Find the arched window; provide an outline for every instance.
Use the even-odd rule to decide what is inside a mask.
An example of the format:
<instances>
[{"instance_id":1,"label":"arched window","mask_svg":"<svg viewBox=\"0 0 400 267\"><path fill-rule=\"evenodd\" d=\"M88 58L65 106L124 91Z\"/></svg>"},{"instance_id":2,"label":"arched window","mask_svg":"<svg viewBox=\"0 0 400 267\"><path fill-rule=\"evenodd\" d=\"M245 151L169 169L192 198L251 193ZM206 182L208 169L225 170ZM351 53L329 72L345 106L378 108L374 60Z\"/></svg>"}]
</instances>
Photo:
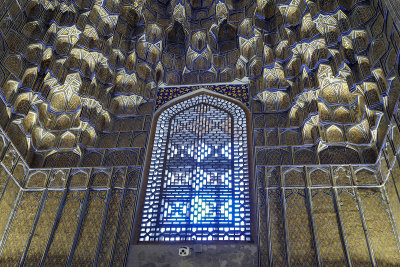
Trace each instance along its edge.
<instances>
[{"instance_id":1,"label":"arched window","mask_svg":"<svg viewBox=\"0 0 400 267\"><path fill-rule=\"evenodd\" d=\"M213 95L210 91L202 90L190 97L186 97L163 110L158 116L152 144L151 158L148 165L147 184L143 208L139 237L139 241L184 241L251 240L250 219L250 186L248 156L248 144L247 117L243 109L235 103Z\"/></svg>"}]
</instances>

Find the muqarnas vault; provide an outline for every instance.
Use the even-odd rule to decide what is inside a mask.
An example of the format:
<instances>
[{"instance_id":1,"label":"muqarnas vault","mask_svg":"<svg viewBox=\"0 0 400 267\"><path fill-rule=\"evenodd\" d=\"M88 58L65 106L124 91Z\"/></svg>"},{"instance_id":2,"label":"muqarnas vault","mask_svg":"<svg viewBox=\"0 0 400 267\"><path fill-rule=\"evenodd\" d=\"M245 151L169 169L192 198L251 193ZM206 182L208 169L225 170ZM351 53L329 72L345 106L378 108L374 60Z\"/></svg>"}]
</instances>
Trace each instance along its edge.
<instances>
[{"instance_id":1,"label":"muqarnas vault","mask_svg":"<svg viewBox=\"0 0 400 267\"><path fill-rule=\"evenodd\" d=\"M356 1L332 0L242 0L152 0L75 0L6 0L0 4L0 265L129 265L128 257L145 241L149 247L162 244L166 247L176 241L197 240L223 246L225 241L256 246L254 261L258 266L399 265L400 179L399 150L400 146L399 81L399 15L393 0ZM168 139L171 145L158 153L153 137L169 131L157 131L157 123L169 116L166 106L180 111L171 121L171 127L182 129ZM161 201L157 202L147 193L157 182ZM161 176L151 172L153 155L164 172ZM179 235L169 224L193 225L179 228ZM238 139L233 135L241 126L243 135ZM153 218L149 206L157 210Z\"/></svg>"}]
</instances>

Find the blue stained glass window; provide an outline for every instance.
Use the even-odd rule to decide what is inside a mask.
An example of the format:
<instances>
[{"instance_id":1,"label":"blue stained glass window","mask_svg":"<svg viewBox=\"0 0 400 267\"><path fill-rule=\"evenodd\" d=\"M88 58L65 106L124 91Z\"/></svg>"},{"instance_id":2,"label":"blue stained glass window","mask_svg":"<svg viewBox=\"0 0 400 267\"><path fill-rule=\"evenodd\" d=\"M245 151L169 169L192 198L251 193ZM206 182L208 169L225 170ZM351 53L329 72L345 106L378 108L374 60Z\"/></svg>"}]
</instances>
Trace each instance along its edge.
<instances>
[{"instance_id":1,"label":"blue stained glass window","mask_svg":"<svg viewBox=\"0 0 400 267\"><path fill-rule=\"evenodd\" d=\"M238 106L231 102L208 95L200 95L178 103L164 111L158 118L150 166L141 226L139 241L181 241L202 240L206 241L225 240L250 240L250 207L246 120L245 112Z\"/></svg>"}]
</instances>

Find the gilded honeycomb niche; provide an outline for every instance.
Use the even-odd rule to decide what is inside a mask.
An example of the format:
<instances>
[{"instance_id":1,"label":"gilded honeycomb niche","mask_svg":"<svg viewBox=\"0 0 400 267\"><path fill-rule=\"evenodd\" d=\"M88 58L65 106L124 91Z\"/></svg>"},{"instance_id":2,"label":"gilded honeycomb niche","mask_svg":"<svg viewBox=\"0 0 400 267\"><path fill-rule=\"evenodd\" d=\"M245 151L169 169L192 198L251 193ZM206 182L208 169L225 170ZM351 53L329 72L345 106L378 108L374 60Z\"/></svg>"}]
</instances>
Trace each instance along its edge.
<instances>
[{"instance_id":1,"label":"gilded honeycomb niche","mask_svg":"<svg viewBox=\"0 0 400 267\"><path fill-rule=\"evenodd\" d=\"M203 88L242 102L251 115L250 158L255 162L249 170L249 177L254 180L255 233L259 265L326 265L333 262L339 265L399 265L400 258L397 226L400 222L398 190L400 173L399 157L400 121L398 103L400 92L399 73L400 17L393 0L133 0L55 0L51 1L4 0L0 5L0 265L31 264L125 264L129 249L131 233L138 230L135 225L136 207L140 207L139 187L147 178L144 171L154 115L163 105Z\"/></svg>"},{"instance_id":2,"label":"gilded honeycomb niche","mask_svg":"<svg viewBox=\"0 0 400 267\"><path fill-rule=\"evenodd\" d=\"M392 114L397 94L394 65L397 31L385 33L382 27L383 15L375 16L376 4L326 1L320 3L298 0L289 2L259 1L168 1L164 2L136 1L130 4L108 1L104 4L83 1L78 3L29 1L22 3L27 17L5 33L4 52L2 126L18 145L19 151L31 167L107 165L107 154L133 154L140 158L140 147L133 146L134 140L123 140L133 129L145 132L149 130L146 126L128 127L138 121L149 120L156 96L157 85L227 82L249 77L253 85L252 98L252 110L256 115L256 137L258 146L275 146L274 153L291 153L293 160L282 160L288 164L307 163L296 160L297 146L302 146L313 154L310 164L327 163L372 163L376 161L380 147L378 124L385 112ZM274 143L265 140L271 128L280 133L279 141ZM348 159L339 158L343 152L349 155ZM270 118L277 123L269 124ZM261 154L268 154L264 149Z\"/></svg>"}]
</instances>

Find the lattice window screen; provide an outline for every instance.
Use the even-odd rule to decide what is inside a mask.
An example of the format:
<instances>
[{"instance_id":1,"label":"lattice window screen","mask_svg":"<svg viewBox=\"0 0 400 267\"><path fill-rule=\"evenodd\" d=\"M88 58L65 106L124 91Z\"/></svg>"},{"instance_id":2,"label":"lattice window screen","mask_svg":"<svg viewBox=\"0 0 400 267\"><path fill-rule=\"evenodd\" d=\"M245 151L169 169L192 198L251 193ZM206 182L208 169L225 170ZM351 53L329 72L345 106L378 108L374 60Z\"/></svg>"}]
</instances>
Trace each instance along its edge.
<instances>
[{"instance_id":1,"label":"lattice window screen","mask_svg":"<svg viewBox=\"0 0 400 267\"><path fill-rule=\"evenodd\" d=\"M246 115L240 107L231 102L208 95L200 95L178 103L164 111L158 118L150 166L141 226L139 241L182 241L201 240L205 241L222 240L250 240L250 206Z\"/></svg>"}]
</instances>

